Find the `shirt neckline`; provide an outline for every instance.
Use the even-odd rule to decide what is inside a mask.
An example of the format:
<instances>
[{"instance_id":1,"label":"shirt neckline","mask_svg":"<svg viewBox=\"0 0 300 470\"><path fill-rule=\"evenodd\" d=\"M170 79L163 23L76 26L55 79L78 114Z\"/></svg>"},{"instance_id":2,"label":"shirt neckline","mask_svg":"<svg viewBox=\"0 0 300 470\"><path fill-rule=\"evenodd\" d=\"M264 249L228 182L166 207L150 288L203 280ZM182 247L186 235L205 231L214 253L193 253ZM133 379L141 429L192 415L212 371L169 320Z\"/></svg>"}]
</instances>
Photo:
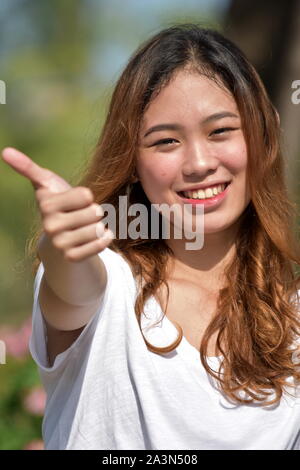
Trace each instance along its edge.
<instances>
[{"instance_id":1,"label":"shirt neckline","mask_svg":"<svg viewBox=\"0 0 300 470\"><path fill-rule=\"evenodd\" d=\"M201 362L200 356L200 352L188 341L183 334L181 341L176 349L180 353L189 356ZM162 323L163 322L165 326L168 331L176 331L176 327L162 310L160 305L155 296L153 294L152 299L153 303L156 309L156 314L157 312L160 316L161 319L163 315ZM223 355L218 356L206 356L207 361L213 364L219 365L220 361L223 357ZM168 337L163 329L162 328L162 332L165 337Z\"/></svg>"}]
</instances>

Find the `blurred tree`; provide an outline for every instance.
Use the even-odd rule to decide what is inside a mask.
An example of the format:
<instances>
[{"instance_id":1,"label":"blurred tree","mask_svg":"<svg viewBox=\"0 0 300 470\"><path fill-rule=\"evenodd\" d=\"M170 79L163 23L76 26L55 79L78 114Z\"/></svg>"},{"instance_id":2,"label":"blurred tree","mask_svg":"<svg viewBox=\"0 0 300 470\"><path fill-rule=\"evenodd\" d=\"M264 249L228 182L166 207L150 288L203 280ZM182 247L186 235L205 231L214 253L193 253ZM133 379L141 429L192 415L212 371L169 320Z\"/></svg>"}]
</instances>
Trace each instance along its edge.
<instances>
[{"instance_id":1,"label":"blurred tree","mask_svg":"<svg viewBox=\"0 0 300 470\"><path fill-rule=\"evenodd\" d=\"M292 92L292 82L300 78L300 0L295 0L274 2L270 0L247 0L241 1L231 0L224 23L224 30L227 36L239 45L256 67L264 82L270 96L280 115L283 133L285 154L287 155L286 166L286 173L289 190L294 199L300 201L299 187L300 159L300 136L298 125L300 118L300 105L293 104L291 100Z\"/></svg>"},{"instance_id":2,"label":"blurred tree","mask_svg":"<svg viewBox=\"0 0 300 470\"><path fill-rule=\"evenodd\" d=\"M90 104L85 79L88 75L89 63L90 27L84 1L57 0L38 2L31 0L11 0L0 5L0 45L1 77L7 85L7 104L0 107L0 141L3 147L9 145L22 149L40 164L56 171L69 180L83 160L86 131L90 118ZM17 175L1 161L0 183L0 210L1 216L0 239L0 255L2 262L0 268L1 321L19 321L27 316L29 312L25 307L24 298L31 302L32 287L30 266L24 267L24 241L29 236L32 219L37 212L34 207L32 186L22 178Z\"/></svg>"}]
</instances>

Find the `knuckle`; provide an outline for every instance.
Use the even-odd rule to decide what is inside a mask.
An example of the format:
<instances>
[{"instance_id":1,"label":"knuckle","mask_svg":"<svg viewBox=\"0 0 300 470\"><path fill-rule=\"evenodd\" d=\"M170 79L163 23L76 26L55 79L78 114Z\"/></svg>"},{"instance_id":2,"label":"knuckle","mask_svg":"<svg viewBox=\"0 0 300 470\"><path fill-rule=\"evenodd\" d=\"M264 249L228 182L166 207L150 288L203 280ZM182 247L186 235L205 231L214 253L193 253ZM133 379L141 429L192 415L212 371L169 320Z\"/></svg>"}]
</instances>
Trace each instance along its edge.
<instances>
[{"instance_id":1,"label":"knuckle","mask_svg":"<svg viewBox=\"0 0 300 470\"><path fill-rule=\"evenodd\" d=\"M52 242L55 248L60 249L58 250L63 250L66 246L66 242L65 238L60 236L57 236L53 238Z\"/></svg>"},{"instance_id":2,"label":"knuckle","mask_svg":"<svg viewBox=\"0 0 300 470\"><path fill-rule=\"evenodd\" d=\"M50 234L50 235L55 233L56 232L58 228L57 223L53 220L48 218L48 219L45 220L43 226L44 224L44 229L46 232L46 233Z\"/></svg>"},{"instance_id":3,"label":"knuckle","mask_svg":"<svg viewBox=\"0 0 300 470\"><path fill-rule=\"evenodd\" d=\"M35 196L38 202L41 203L42 200L48 195L49 195L49 190L47 190L44 188L37 188L35 192Z\"/></svg>"},{"instance_id":4,"label":"knuckle","mask_svg":"<svg viewBox=\"0 0 300 470\"><path fill-rule=\"evenodd\" d=\"M91 190L89 188L85 187L79 187L78 189L81 197L88 203L92 203L93 199L93 194Z\"/></svg>"},{"instance_id":5,"label":"knuckle","mask_svg":"<svg viewBox=\"0 0 300 470\"><path fill-rule=\"evenodd\" d=\"M47 214L51 213L53 209L51 201L49 199L45 199L41 201L40 202L40 210L41 210L43 214Z\"/></svg>"},{"instance_id":6,"label":"knuckle","mask_svg":"<svg viewBox=\"0 0 300 470\"><path fill-rule=\"evenodd\" d=\"M91 205L91 209L94 215L95 213L96 217L102 217L104 214L103 210L101 206L102 205L96 204L98 203L94 203Z\"/></svg>"},{"instance_id":7,"label":"knuckle","mask_svg":"<svg viewBox=\"0 0 300 470\"><path fill-rule=\"evenodd\" d=\"M105 226L104 225L101 221L99 222L95 225L96 235L97 238L101 238L103 235L105 230Z\"/></svg>"}]
</instances>

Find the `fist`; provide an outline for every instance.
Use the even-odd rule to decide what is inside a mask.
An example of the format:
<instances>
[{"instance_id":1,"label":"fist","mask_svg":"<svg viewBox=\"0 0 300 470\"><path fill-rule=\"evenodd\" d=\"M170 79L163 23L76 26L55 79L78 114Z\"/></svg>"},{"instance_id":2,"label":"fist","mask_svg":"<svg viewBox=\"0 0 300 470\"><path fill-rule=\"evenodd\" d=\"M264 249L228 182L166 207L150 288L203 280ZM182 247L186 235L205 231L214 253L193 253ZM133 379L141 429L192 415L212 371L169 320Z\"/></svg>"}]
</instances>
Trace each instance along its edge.
<instances>
[{"instance_id":1,"label":"fist","mask_svg":"<svg viewBox=\"0 0 300 470\"><path fill-rule=\"evenodd\" d=\"M12 148L5 148L2 153L3 160L19 173L30 181L34 187L36 199L42 220L43 228L46 235L57 250L61 251L65 259L74 262L81 261L103 250L114 238L113 232L105 227L101 220L103 216L103 211L100 205L95 203L93 195L90 189L85 187L72 187L62 178L48 169L40 167L24 154Z\"/></svg>"}]
</instances>

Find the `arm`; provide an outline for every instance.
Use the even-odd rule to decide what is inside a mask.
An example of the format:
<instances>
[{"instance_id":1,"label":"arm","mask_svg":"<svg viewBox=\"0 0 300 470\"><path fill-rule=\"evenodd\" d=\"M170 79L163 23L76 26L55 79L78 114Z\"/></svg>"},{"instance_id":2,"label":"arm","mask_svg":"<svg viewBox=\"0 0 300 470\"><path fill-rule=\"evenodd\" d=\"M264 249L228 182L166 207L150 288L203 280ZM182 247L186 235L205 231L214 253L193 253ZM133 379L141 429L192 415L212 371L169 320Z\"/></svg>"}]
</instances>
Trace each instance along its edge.
<instances>
[{"instance_id":1,"label":"arm","mask_svg":"<svg viewBox=\"0 0 300 470\"><path fill-rule=\"evenodd\" d=\"M39 255L43 263L45 270L44 276L46 282L52 289L56 295L66 302L73 305L83 306L96 300L100 297L105 288L106 282L106 270L103 262L99 256L95 254L81 261L76 262L68 261L64 256L62 252L55 248L44 232L39 243Z\"/></svg>"},{"instance_id":2,"label":"arm","mask_svg":"<svg viewBox=\"0 0 300 470\"><path fill-rule=\"evenodd\" d=\"M49 170L38 166L29 157L14 149L7 148L2 153L3 159L19 173L28 178L34 186L37 201L42 218L44 231L39 241L38 251L44 266L45 270L40 289L39 298L44 317L49 327L57 331L71 331L80 329L86 325L95 312L104 293L107 281L107 274L104 264L98 255L111 241L115 235L109 230L105 230L104 224L98 220L104 215L100 205L94 203L93 195L88 188L81 187L73 188L63 179Z\"/></svg>"},{"instance_id":3,"label":"arm","mask_svg":"<svg viewBox=\"0 0 300 470\"><path fill-rule=\"evenodd\" d=\"M107 279L106 269L103 262L97 254L77 263L72 262L65 259L62 253L53 246L46 234L43 234L39 244L39 254L44 266L45 270L40 289L39 298L42 312L49 325L59 330L75 330L87 324L92 316L96 311L105 290Z\"/></svg>"}]
</instances>

